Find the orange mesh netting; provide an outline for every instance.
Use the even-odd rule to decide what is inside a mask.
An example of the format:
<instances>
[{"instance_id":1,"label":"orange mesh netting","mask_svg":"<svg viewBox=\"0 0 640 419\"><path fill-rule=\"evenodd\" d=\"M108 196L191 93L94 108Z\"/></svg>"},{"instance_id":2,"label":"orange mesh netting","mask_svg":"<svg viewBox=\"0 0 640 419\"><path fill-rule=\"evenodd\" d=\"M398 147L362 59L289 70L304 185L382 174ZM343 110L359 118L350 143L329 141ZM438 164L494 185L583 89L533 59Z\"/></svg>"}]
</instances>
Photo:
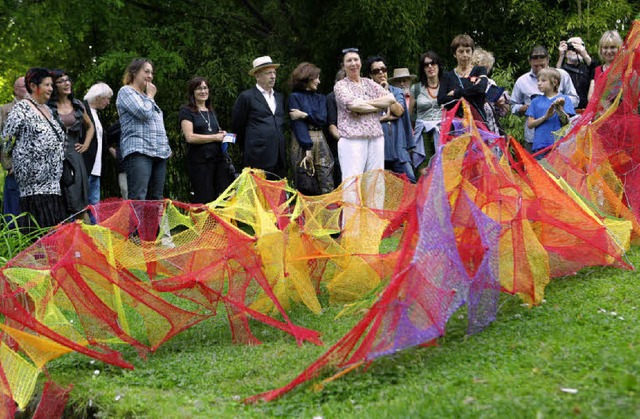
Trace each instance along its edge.
<instances>
[{"instance_id":1,"label":"orange mesh netting","mask_svg":"<svg viewBox=\"0 0 640 419\"><path fill-rule=\"evenodd\" d=\"M419 237L413 248L404 248L412 257L403 253L391 282L364 318L335 345L286 386L245 399L249 402L274 399L316 376L327 368L340 369L335 378L379 356L411 346L426 343L444 333L444 325L452 313L465 299L469 306L469 332L477 331L493 319L495 299L491 280L498 280L504 291L517 293L529 302L538 303L542 299L544 287L551 277L573 273L584 266L609 265L630 268L624 258L632 228L637 233L639 202L635 200L639 159L636 122L638 111L638 72L633 65L617 65L619 73L606 79L608 88L599 86L598 93L615 91L617 85L624 85L619 97L627 97L626 106L604 112L598 125L591 127L598 135L589 132L588 147L573 144L572 153L564 153L574 175L565 180L556 174L563 169L554 167L554 151L545 164L547 171L511 138L515 160L499 139L478 129L466 103L462 103L465 112L463 120L454 120L455 109L447 113L442 123L442 144L427 180L420 180L416 205L417 219L429 220L428 225L418 222L414 233ZM640 25L637 21L618 60L638 62L640 41L637 37ZM491 242L489 223L479 216L479 211L500 225L499 238ZM465 269L460 281L453 280L441 289L443 272L450 278L463 271L452 269L457 260ZM587 132L590 120L583 117L571 133ZM497 146L505 157L500 162L492 152ZM587 197L607 197L597 204L590 202ZM431 253L435 243L439 243L439 252ZM569 141L565 140L557 148L556 153ZM498 271L486 268L498 264ZM419 257L425 254L429 255L425 261ZM478 305L478 295L485 297ZM415 273L427 271L425 277ZM460 286L471 282L477 286Z\"/></svg>"},{"instance_id":2,"label":"orange mesh netting","mask_svg":"<svg viewBox=\"0 0 640 419\"><path fill-rule=\"evenodd\" d=\"M0 415L11 418L16 407L23 409L35 391L37 378L50 360L74 351L123 368L132 368L116 348L128 344L144 356L183 330L224 311L236 343L260 344L250 327L251 318L290 334L299 343L321 344L319 333L296 325L287 315L287 308L298 303L319 314L321 293L327 292L331 303L355 302L373 298L363 319L324 355L286 386L247 400L271 400L329 368L341 370L337 376L374 359L412 346L427 344L443 334L449 317L461 306L468 305L468 333L476 333L495 319L499 291L518 294L528 303L540 303L550 278L575 272L585 266L606 265L630 268L623 255L632 240L640 239L638 109L639 25L636 21L615 63L596 86L596 96L580 119L542 162L531 158L514 139L506 140L479 129L463 101L464 118L454 119L455 110L446 113L442 122L442 142L428 173L417 186L382 170L347 180L333 193L316 197L301 196L285 182L266 181L262 172L246 170L220 198L205 206L168 201L105 201L91 208L96 225L62 224L0 269L2 323L0 349ZM58 415L69 390L47 385L42 407Z\"/></svg>"}]
</instances>

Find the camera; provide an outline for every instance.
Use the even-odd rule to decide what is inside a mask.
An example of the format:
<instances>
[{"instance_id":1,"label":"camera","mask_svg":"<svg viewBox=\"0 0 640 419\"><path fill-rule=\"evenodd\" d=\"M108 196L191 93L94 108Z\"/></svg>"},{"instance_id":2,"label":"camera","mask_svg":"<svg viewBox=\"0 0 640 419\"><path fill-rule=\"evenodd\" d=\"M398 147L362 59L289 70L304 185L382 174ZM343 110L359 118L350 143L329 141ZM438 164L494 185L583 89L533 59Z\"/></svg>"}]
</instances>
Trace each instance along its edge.
<instances>
[{"instance_id":1,"label":"camera","mask_svg":"<svg viewBox=\"0 0 640 419\"><path fill-rule=\"evenodd\" d=\"M236 179L239 175L236 171L235 167L234 167L232 159L227 155L226 154L223 158L223 159L224 166L227 173L231 178Z\"/></svg>"},{"instance_id":2,"label":"camera","mask_svg":"<svg viewBox=\"0 0 640 419\"><path fill-rule=\"evenodd\" d=\"M573 44L571 43L567 43L567 51L573 51L575 52L576 50Z\"/></svg>"}]
</instances>

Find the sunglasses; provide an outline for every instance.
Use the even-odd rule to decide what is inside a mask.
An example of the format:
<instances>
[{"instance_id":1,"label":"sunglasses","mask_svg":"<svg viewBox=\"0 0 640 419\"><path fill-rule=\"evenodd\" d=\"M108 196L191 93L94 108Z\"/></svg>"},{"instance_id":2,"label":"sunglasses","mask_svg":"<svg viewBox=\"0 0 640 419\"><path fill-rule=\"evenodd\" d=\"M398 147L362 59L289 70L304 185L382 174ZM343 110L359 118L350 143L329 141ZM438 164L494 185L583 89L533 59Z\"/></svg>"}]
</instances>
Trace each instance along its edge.
<instances>
[{"instance_id":1,"label":"sunglasses","mask_svg":"<svg viewBox=\"0 0 640 419\"><path fill-rule=\"evenodd\" d=\"M534 60L537 59L542 59L547 58L547 55L543 54L535 54L537 55L532 55L531 54L530 59Z\"/></svg>"},{"instance_id":2,"label":"sunglasses","mask_svg":"<svg viewBox=\"0 0 640 419\"><path fill-rule=\"evenodd\" d=\"M342 50L342 54L346 54L350 52L359 53L359 49L357 48L346 48Z\"/></svg>"},{"instance_id":3,"label":"sunglasses","mask_svg":"<svg viewBox=\"0 0 640 419\"><path fill-rule=\"evenodd\" d=\"M381 68L372 69L370 72L370 74L375 75L382 73L386 73L387 72L387 68L385 67L379 67Z\"/></svg>"},{"instance_id":4,"label":"sunglasses","mask_svg":"<svg viewBox=\"0 0 640 419\"><path fill-rule=\"evenodd\" d=\"M428 62L424 62L423 65L425 67L436 67L438 64L432 61Z\"/></svg>"}]
</instances>

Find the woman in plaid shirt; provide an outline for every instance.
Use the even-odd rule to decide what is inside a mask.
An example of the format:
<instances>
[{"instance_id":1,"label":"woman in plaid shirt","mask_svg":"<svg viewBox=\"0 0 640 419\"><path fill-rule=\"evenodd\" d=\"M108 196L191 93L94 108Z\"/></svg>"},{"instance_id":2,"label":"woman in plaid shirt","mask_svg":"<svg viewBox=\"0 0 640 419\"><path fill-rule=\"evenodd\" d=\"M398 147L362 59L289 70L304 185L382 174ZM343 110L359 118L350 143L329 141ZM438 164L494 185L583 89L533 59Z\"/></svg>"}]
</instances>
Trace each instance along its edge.
<instances>
[{"instance_id":1,"label":"woman in plaid shirt","mask_svg":"<svg viewBox=\"0 0 640 419\"><path fill-rule=\"evenodd\" d=\"M133 60L126 70L123 80L124 86L119 90L116 103L120 119L122 133L121 140L121 148L127 178L130 200L163 200L163 190L165 181L167 162L171 152L163 121L163 114L154 100L157 90L156 86L152 83L153 75L153 66L149 60L142 58Z\"/></svg>"}]
</instances>

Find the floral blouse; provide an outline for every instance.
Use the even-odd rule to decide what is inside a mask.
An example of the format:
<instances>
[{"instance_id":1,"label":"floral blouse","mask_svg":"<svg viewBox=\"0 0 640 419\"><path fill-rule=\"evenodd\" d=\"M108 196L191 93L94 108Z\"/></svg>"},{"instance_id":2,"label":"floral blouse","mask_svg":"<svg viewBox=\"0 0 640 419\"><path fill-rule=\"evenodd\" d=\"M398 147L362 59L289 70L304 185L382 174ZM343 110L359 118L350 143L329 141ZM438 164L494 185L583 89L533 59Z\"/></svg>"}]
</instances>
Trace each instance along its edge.
<instances>
[{"instance_id":1,"label":"floral blouse","mask_svg":"<svg viewBox=\"0 0 640 419\"><path fill-rule=\"evenodd\" d=\"M379 112L361 114L348 110L348 106L359 99L368 100L385 96L390 93L379 85L370 79L361 77L360 82L354 82L347 77L335 84L334 89L336 99L338 107L338 128L341 138L370 139L383 136L381 125L379 120L380 116Z\"/></svg>"},{"instance_id":2,"label":"floral blouse","mask_svg":"<svg viewBox=\"0 0 640 419\"><path fill-rule=\"evenodd\" d=\"M16 139L12 156L13 168L20 192L20 197L45 194L61 195L60 181L62 173L64 153L64 142L65 134L58 122L52 119L48 123L42 113L32 108L27 100L22 100L14 106L10 113L2 134L3 138L12 137Z\"/></svg>"}]
</instances>

